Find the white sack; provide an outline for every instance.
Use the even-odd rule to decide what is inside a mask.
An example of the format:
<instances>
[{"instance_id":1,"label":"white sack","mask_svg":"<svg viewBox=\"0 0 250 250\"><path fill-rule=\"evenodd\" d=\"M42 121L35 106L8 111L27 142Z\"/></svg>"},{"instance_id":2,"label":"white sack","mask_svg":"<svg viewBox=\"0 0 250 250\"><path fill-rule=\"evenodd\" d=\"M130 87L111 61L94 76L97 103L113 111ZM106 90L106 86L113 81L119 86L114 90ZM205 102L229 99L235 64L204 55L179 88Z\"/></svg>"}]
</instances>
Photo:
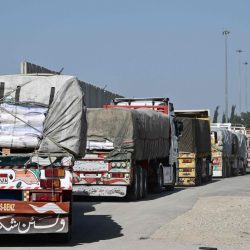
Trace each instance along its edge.
<instances>
[{"instance_id":1,"label":"white sack","mask_svg":"<svg viewBox=\"0 0 250 250\"><path fill-rule=\"evenodd\" d=\"M26 106L3 103L0 106L1 107L14 114L21 114L26 115L32 113L34 113L43 114L47 112L48 108L42 107Z\"/></svg>"},{"instance_id":2,"label":"white sack","mask_svg":"<svg viewBox=\"0 0 250 250\"><path fill-rule=\"evenodd\" d=\"M86 148L90 150L110 150L114 149L114 147L113 143L107 140L105 142L95 141L89 141L88 139L87 143Z\"/></svg>"},{"instance_id":3,"label":"white sack","mask_svg":"<svg viewBox=\"0 0 250 250\"><path fill-rule=\"evenodd\" d=\"M14 126L11 124L7 124L1 125L0 123L0 135L5 135L22 136L29 135L31 134L36 135L40 137L42 135L43 127L36 127L32 128L27 125L27 126L20 125L18 126ZM1 142L0 140L0 144L1 146Z\"/></svg>"},{"instance_id":4,"label":"white sack","mask_svg":"<svg viewBox=\"0 0 250 250\"><path fill-rule=\"evenodd\" d=\"M34 127L36 126L39 127L43 127L43 123L45 119L45 118L44 114L41 114L37 113L37 114L32 113L34 114L25 115L17 114L16 117L10 114L1 112L0 115L0 124L13 124L22 125L26 123Z\"/></svg>"},{"instance_id":5,"label":"white sack","mask_svg":"<svg viewBox=\"0 0 250 250\"><path fill-rule=\"evenodd\" d=\"M37 147L38 143L39 143L39 139L37 137L33 136L11 136L1 135L0 138L0 143L1 147L12 148L33 148Z\"/></svg>"}]
</instances>

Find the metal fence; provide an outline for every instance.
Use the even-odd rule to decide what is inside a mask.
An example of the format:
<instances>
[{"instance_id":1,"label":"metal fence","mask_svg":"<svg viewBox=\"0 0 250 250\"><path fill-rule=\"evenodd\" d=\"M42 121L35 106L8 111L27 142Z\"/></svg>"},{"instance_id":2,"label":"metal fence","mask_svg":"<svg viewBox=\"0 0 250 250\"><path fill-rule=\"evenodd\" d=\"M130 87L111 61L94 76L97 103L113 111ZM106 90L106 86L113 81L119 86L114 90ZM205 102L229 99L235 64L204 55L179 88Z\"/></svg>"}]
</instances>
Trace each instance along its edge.
<instances>
[{"instance_id":1,"label":"metal fence","mask_svg":"<svg viewBox=\"0 0 250 250\"><path fill-rule=\"evenodd\" d=\"M124 96L119 95L98 87L80 80L82 84L85 91L85 98L86 106L90 108L96 108L101 107L105 104L109 104L113 98L122 97ZM44 67L28 62L21 62L21 74L43 74L41 73L48 74L60 74L60 72L53 71Z\"/></svg>"}]
</instances>

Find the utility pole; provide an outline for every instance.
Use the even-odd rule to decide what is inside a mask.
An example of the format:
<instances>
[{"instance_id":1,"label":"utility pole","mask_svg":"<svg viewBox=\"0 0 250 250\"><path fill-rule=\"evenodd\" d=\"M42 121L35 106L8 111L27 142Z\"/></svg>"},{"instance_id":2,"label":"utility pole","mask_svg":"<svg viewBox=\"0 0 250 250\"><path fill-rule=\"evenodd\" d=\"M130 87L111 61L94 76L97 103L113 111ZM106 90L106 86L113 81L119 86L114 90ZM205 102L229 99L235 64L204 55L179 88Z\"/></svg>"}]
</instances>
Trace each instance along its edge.
<instances>
[{"instance_id":1,"label":"utility pole","mask_svg":"<svg viewBox=\"0 0 250 250\"><path fill-rule=\"evenodd\" d=\"M224 35L225 39L225 110L226 124L228 121L228 77L227 60L227 40L228 36L230 33L230 31L226 30L225 30L221 33Z\"/></svg>"},{"instance_id":2,"label":"utility pole","mask_svg":"<svg viewBox=\"0 0 250 250\"><path fill-rule=\"evenodd\" d=\"M247 68L248 62L244 62L243 64L245 65L245 112L248 112L248 94L247 91L248 93L247 78Z\"/></svg>"},{"instance_id":3,"label":"utility pole","mask_svg":"<svg viewBox=\"0 0 250 250\"><path fill-rule=\"evenodd\" d=\"M241 102L242 104L241 99L242 99L241 92L241 88L242 88L241 84L242 86L241 81L241 53L244 52L240 49L236 50L236 52L237 52L239 56L238 55L239 69L239 113L241 114L242 109L241 108Z\"/></svg>"}]
</instances>

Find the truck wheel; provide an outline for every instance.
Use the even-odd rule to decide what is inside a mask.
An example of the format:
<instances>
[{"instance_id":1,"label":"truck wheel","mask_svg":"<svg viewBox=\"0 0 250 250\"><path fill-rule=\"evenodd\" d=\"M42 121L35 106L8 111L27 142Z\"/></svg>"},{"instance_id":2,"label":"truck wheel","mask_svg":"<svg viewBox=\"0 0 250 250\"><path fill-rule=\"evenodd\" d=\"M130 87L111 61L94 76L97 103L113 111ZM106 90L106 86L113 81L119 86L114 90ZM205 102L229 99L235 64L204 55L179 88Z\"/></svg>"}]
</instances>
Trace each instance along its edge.
<instances>
[{"instance_id":1,"label":"truck wheel","mask_svg":"<svg viewBox=\"0 0 250 250\"><path fill-rule=\"evenodd\" d=\"M138 197L138 199L144 198L143 197L144 181L143 174L144 176L144 172L142 167L138 166L139 176L139 187L138 194L139 192Z\"/></svg>"},{"instance_id":2,"label":"truck wheel","mask_svg":"<svg viewBox=\"0 0 250 250\"><path fill-rule=\"evenodd\" d=\"M225 159L223 157L222 162L222 178L225 178L227 175L227 168Z\"/></svg>"},{"instance_id":3,"label":"truck wheel","mask_svg":"<svg viewBox=\"0 0 250 250\"><path fill-rule=\"evenodd\" d=\"M231 177L231 163L229 159L227 161L227 166L228 172L227 173L227 177Z\"/></svg>"},{"instance_id":4,"label":"truck wheel","mask_svg":"<svg viewBox=\"0 0 250 250\"><path fill-rule=\"evenodd\" d=\"M167 185L166 188L167 191L173 191L175 187L176 179L176 166L174 166L173 169L173 177L172 184L171 185Z\"/></svg>"},{"instance_id":5,"label":"truck wheel","mask_svg":"<svg viewBox=\"0 0 250 250\"><path fill-rule=\"evenodd\" d=\"M162 192L163 186L163 170L161 166L159 165L158 164L156 171L156 180L155 184L153 188L153 192L155 193L159 193Z\"/></svg>"},{"instance_id":6,"label":"truck wheel","mask_svg":"<svg viewBox=\"0 0 250 250\"><path fill-rule=\"evenodd\" d=\"M142 173L143 180L142 184L143 182L143 190L142 197L145 198L148 194L148 184L147 175L147 171L146 169L142 169L142 171L143 175Z\"/></svg>"},{"instance_id":7,"label":"truck wheel","mask_svg":"<svg viewBox=\"0 0 250 250\"><path fill-rule=\"evenodd\" d=\"M206 160L207 174L207 182L213 181L212 180L212 172L213 172L211 169L211 175L210 172L210 165L211 161L208 159Z\"/></svg>"},{"instance_id":8,"label":"truck wheel","mask_svg":"<svg viewBox=\"0 0 250 250\"><path fill-rule=\"evenodd\" d=\"M126 197L128 201L135 201L139 199L140 181L140 174L139 167L135 166L133 170L133 181L132 183L128 188L127 196Z\"/></svg>"},{"instance_id":9,"label":"truck wheel","mask_svg":"<svg viewBox=\"0 0 250 250\"><path fill-rule=\"evenodd\" d=\"M244 175L246 174L246 166L244 164L242 170L241 174Z\"/></svg>"},{"instance_id":10,"label":"truck wheel","mask_svg":"<svg viewBox=\"0 0 250 250\"><path fill-rule=\"evenodd\" d=\"M198 160L196 164L196 172L195 185L198 186L202 184L202 167L201 163L202 164L200 160Z\"/></svg>"}]
</instances>

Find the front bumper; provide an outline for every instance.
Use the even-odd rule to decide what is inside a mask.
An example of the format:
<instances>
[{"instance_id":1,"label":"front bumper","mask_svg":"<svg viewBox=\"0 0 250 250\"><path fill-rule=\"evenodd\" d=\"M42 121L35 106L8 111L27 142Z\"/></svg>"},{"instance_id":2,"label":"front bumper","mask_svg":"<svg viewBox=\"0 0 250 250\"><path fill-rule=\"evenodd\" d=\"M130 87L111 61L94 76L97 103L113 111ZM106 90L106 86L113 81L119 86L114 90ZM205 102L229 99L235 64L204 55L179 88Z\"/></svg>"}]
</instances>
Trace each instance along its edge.
<instances>
[{"instance_id":1,"label":"front bumper","mask_svg":"<svg viewBox=\"0 0 250 250\"><path fill-rule=\"evenodd\" d=\"M95 185L88 185L90 186L84 185L73 185L73 195L90 196L103 196L118 197L122 197L126 196L127 190L127 186L117 186Z\"/></svg>"}]
</instances>

